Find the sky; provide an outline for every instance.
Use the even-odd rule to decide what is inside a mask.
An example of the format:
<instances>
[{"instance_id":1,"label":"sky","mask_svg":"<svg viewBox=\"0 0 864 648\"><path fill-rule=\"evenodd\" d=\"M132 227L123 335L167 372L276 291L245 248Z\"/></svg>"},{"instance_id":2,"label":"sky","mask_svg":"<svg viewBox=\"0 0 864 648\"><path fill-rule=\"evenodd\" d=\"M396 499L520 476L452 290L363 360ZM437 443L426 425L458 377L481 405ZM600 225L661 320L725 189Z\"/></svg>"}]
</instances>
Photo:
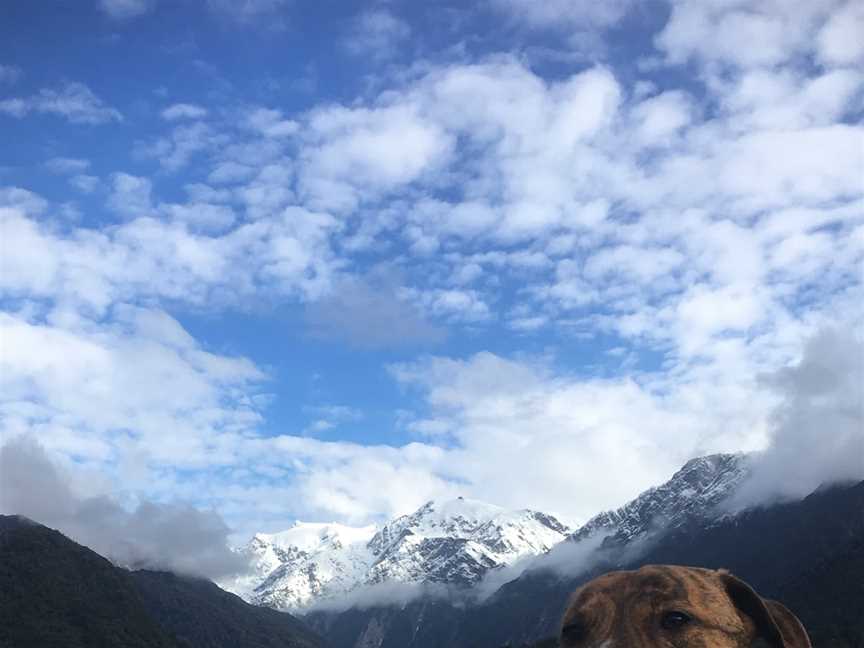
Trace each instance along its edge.
<instances>
[{"instance_id":1,"label":"sky","mask_svg":"<svg viewBox=\"0 0 864 648\"><path fill-rule=\"evenodd\" d=\"M862 368L864 234L864 4L847 0L645 0L478 0L470 2L247 0L60 0L49 4L7 1L0 10L0 444L17 444L5 459L58 470L79 502L103 497L128 512L194 510L221 535L283 530L297 520L365 524L412 511L429 499L462 495L509 507L542 509L575 524L668 478L687 459L710 452L763 451L781 438L796 441L765 464L794 491L832 471L796 478L808 449L824 449L819 466L844 461L844 474L864 469L847 454L861 422L861 389L845 378L837 426L789 401L813 388L810 378L826 366L848 373Z\"/></svg>"}]
</instances>

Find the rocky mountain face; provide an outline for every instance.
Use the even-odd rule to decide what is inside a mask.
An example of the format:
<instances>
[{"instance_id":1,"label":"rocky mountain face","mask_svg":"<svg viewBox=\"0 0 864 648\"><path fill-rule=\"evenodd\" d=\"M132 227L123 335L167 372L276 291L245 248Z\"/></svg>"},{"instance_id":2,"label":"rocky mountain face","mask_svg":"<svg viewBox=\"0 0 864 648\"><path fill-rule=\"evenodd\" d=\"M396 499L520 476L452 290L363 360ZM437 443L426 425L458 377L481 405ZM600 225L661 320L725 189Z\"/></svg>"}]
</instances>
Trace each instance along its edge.
<instances>
[{"instance_id":1,"label":"rocky mountain face","mask_svg":"<svg viewBox=\"0 0 864 648\"><path fill-rule=\"evenodd\" d=\"M253 603L277 609L299 609L313 602L350 591L363 581L370 565L370 557L366 546L376 532L375 526L356 528L335 524L298 523L288 531L272 534L257 534L240 551L250 559L253 569L251 573L229 582L220 584Z\"/></svg>"},{"instance_id":2,"label":"rocky mountain face","mask_svg":"<svg viewBox=\"0 0 864 648\"><path fill-rule=\"evenodd\" d=\"M238 648L323 648L324 644L305 624L288 614L250 605L208 581L152 571L130 571L114 566L104 558L53 530L19 516L0 516L0 648Z\"/></svg>"},{"instance_id":3,"label":"rocky mountain face","mask_svg":"<svg viewBox=\"0 0 864 648\"><path fill-rule=\"evenodd\" d=\"M601 535L605 545L626 545L658 531L665 533L696 523L710 524L724 516L717 509L718 505L729 497L748 474L748 463L746 455L728 454L716 454L690 460L664 484L649 489L619 509L600 513L574 532L569 539L577 542Z\"/></svg>"},{"instance_id":4,"label":"rocky mountain face","mask_svg":"<svg viewBox=\"0 0 864 648\"><path fill-rule=\"evenodd\" d=\"M443 502L428 502L414 513L389 522L369 542L368 547L374 559L366 582L436 582L459 586L477 583L490 570L509 565L524 557L542 554L566 537L570 530L553 516L529 510L510 511L484 503L461 498Z\"/></svg>"},{"instance_id":5,"label":"rocky mountain face","mask_svg":"<svg viewBox=\"0 0 864 648\"><path fill-rule=\"evenodd\" d=\"M411 514L399 517L379 527L352 528L334 524L298 524L285 532L274 534L257 534L241 551L251 559L254 571L243 578L221 584L252 602L279 609L301 609L311 604L336 597L365 586L387 583L441 583L453 587L467 587L478 582L491 570L510 565L523 558L544 553L567 537L571 531L553 516L530 510L511 511L477 501L459 498L451 501L430 501Z\"/></svg>"}]
</instances>

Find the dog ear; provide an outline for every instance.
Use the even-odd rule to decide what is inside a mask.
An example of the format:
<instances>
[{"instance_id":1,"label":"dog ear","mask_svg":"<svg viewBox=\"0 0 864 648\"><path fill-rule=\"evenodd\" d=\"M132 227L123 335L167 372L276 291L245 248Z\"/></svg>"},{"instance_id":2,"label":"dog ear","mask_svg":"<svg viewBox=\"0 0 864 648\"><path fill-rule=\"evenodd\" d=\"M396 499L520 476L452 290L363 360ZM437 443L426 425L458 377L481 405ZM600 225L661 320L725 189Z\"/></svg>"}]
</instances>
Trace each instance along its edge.
<instances>
[{"instance_id":1,"label":"dog ear","mask_svg":"<svg viewBox=\"0 0 864 648\"><path fill-rule=\"evenodd\" d=\"M720 571L720 576L724 584L727 594L737 609L748 616L754 622L756 629L756 640L762 640L772 648L813 648L805 630L799 620L783 605L774 601L762 599L748 584L727 572Z\"/></svg>"},{"instance_id":2,"label":"dog ear","mask_svg":"<svg viewBox=\"0 0 864 648\"><path fill-rule=\"evenodd\" d=\"M787 608L779 602L766 599L764 602L786 642L786 646L797 648L812 648L810 640L804 627L800 620Z\"/></svg>"}]
</instances>

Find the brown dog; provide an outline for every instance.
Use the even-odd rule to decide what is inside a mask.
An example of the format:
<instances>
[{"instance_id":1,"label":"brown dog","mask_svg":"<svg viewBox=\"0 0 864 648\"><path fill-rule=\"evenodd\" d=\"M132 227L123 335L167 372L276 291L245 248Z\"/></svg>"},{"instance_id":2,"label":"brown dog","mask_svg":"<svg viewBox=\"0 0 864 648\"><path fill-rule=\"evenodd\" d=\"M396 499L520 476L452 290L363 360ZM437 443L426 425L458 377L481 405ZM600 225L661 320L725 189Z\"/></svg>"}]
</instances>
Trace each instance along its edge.
<instances>
[{"instance_id":1,"label":"brown dog","mask_svg":"<svg viewBox=\"0 0 864 648\"><path fill-rule=\"evenodd\" d=\"M777 602L763 599L747 584L725 571L675 566L649 565L634 571L612 572L596 578L573 593L562 621L560 640L561 648L758 648L812 648L801 622L786 608Z\"/></svg>"}]
</instances>

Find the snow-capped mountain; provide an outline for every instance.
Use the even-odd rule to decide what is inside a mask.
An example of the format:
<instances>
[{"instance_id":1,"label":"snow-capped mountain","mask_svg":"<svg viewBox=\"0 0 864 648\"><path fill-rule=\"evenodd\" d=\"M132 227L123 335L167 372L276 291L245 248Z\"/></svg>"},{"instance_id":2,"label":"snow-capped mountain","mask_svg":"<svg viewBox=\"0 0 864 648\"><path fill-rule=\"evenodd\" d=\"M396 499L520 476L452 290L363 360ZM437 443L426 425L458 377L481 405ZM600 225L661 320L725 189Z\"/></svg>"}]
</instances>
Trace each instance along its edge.
<instances>
[{"instance_id":1,"label":"snow-capped mountain","mask_svg":"<svg viewBox=\"0 0 864 648\"><path fill-rule=\"evenodd\" d=\"M661 528L666 532L694 522L706 526L718 517L717 505L728 497L748 474L746 455L715 455L690 460L664 484L646 491L620 509L599 514L573 532L551 515L529 510L510 511L487 503L461 498L447 501L430 501L411 514L398 517L377 528L373 526L357 528L334 524L299 523L289 530L274 534L257 534L240 551L251 559L252 573L222 586L257 604L282 609L303 609L315 602L350 592L358 587L388 582L407 583L443 583L465 587L479 582L490 570L511 565L524 557L543 554L563 540L578 541L600 534L605 545L626 545Z\"/></svg>"},{"instance_id":2,"label":"snow-capped mountain","mask_svg":"<svg viewBox=\"0 0 864 648\"><path fill-rule=\"evenodd\" d=\"M239 579L222 585L252 602L280 609L299 609L321 599L337 596L361 586L385 582L416 583L438 582L461 585L475 584L491 569L509 565L526 556L544 553L567 536L572 531L552 516L529 510L512 511L478 501L460 498L449 501L429 501L412 514L399 517L379 527L353 528L335 524L298 524L283 533L257 534L240 551L250 558L254 571Z\"/></svg>"},{"instance_id":3,"label":"snow-capped mountain","mask_svg":"<svg viewBox=\"0 0 864 648\"><path fill-rule=\"evenodd\" d=\"M529 510L510 511L486 503L460 498L444 502L429 502L410 515L400 517L385 525L370 541L369 548L375 558L367 580L372 583L389 581L412 582L438 582L465 585L477 582L490 569L511 564L522 557L544 553L567 536L569 530L553 516Z\"/></svg>"},{"instance_id":4,"label":"snow-capped mountain","mask_svg":"<svg viewBox=\"0 0 864 648\"><path fill-rule=\"evenodd\" d=\"M718 517L717 505L730 496L748 474L748 462L746 454L715 454L690 460L665 483L649 489L619 509L598 514L573 533L569 539L578 541L600 534L605 536L604 543L622 545L643 537L660 528L667 532L693 522L709 524Z\"/></svg>"},{"instance_id":5,"label":"snow-capped mountain","mask_svg":"<svg viewBox=\"0 0 864 648\"><path fill-rule=\"evenodd\" d=\"M353 527L337 524L306 523L298 522L289 530L272 534L258 533L239 551L250 559L251 572L223 586L253 603L277 608L294 609L299 608L318 598L351 590L362 580L370 564L369 553L364 547L377 531L375 526Z\"/></svg>"}]
</instances>

